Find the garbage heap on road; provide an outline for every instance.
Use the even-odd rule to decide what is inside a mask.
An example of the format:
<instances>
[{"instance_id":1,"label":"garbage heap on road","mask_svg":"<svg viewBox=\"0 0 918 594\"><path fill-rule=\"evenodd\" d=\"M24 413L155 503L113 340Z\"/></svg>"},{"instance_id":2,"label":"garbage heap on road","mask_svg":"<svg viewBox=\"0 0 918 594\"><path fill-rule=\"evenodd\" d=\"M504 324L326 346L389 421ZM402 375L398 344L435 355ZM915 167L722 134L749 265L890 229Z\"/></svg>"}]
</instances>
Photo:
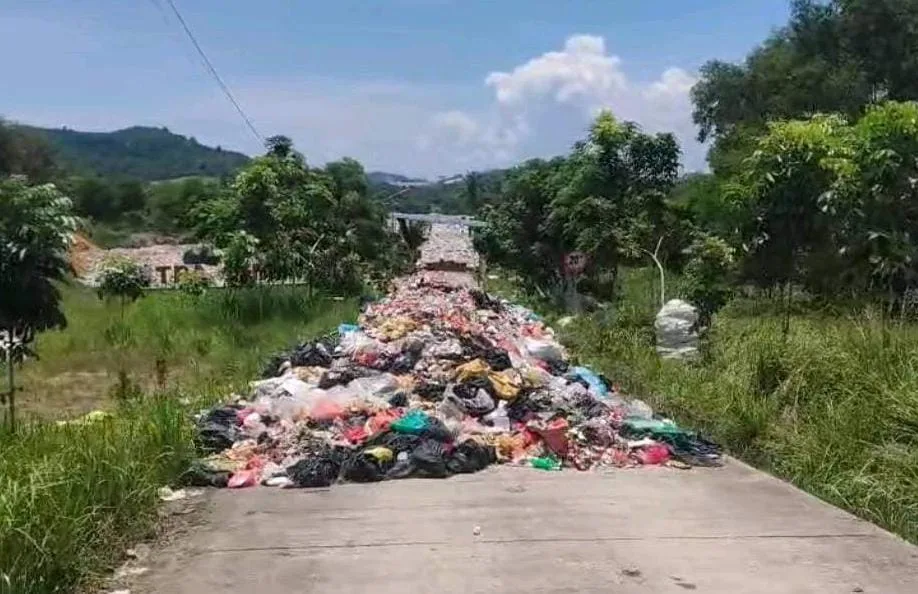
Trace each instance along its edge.
<instances>
[{"instance_id":1,"label":"garbage heap on road","mask_svg":"<svg viewBox=\"0 0 918 594\"><path fill-rule=\"evenodd\" d=\"M387 298L367 305L356 324L342 324L334 334L301 344L267 362L262 379L252 383L250 393L200 414L197 423L199 448L210 454L189 469L189 482L198 485L245 487L260 485L291 487L326 487L338 481L367 482L410 477L443 478L455 474L476 472L497 463L529 466L544 470L608 468L663 464L680 467L719 465L720 451L716 445L656 414L641 400L627 400L609 380L586 367L571 365L564 349L540 317L527 309L493 297L477 289L471 274L460 269L478 265L468 234L434 226L417 273L397 281Z\"/></svg>"}]
</instances>

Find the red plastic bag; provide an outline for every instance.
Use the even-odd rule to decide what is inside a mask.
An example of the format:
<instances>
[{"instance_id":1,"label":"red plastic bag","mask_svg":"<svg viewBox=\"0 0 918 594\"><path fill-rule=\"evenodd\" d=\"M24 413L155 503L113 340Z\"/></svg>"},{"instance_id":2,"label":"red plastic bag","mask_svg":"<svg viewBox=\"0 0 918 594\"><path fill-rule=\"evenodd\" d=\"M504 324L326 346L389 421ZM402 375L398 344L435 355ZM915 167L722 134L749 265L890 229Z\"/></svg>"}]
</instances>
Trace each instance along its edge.
<instances>
[{"instance_id":1,"label":"red plastic bag","mask_svg":"<svg viewBox=\"0 0 918 594\"><path fill-rule=\"evenodd\" d=\"M562 418L558 418L545 425L538 423L530 423L528 426L529 430L539 435L542 439L549 450L556 455L563 458L567 456L569 449L569 442L566 434L569 427L567 420Z\"/></svg>"},{"instance_id":2,"label":"red plastic bag","mask_svg":"<svg viewBox=\"0 0 918 594\"><path fill-rule=\"evenodd\" d=\"M661 444L656 444L647 447L637 453L637 457L640 462L645 465L657 465L666 462L670 457L670 452L668 446Z\"/></svg>"},{"instance_id":3,"label":"red plastic bag","mask_svg":"<svg viewBox=\"0 0 918 594\"><path fill-rule=\"evenodd\" d=\"M253 456L247 463L244 469L234 472L226 485L230 488L245 488L254 486L258 484L262 470L265 464L265 460L258 456Z\"/></svg>"},{"instance_id":4,"label":"red plastic bag","mask_svg":"<svg viewBox=\"0 0 918 594\"><path fill-rule=\"evenodd\" d=\"M367 431L370 435L373 435L389 429L391 423L398 419L402 416L401 412L397 409L391 409L380 412L369 419L368 420L366 425Z\"/></svg>"},{"instance_id":5,"label":"red plastic bag","mask_svg":"<svg viewBox=\"0 0 918 594\"><path fill-rule=\"evenodd\" d=\"M326 399L321 399L313 407L310 413L311 418L318 421L330 421L345 416L345 410L339 403Z\"/></svg>"},{"instance_id":6,"label":"red plastic bag","mask_svg":"<svg viewBox=\"0 0 918 594\"><path fill-rule=\"evenodd\" d=\"M359 444L366 440L368 436L366 430L361 426L354 426L356 427L351 427L343 431L343 434L346 439L353 444Z\"/></svg>"}]
</instances>

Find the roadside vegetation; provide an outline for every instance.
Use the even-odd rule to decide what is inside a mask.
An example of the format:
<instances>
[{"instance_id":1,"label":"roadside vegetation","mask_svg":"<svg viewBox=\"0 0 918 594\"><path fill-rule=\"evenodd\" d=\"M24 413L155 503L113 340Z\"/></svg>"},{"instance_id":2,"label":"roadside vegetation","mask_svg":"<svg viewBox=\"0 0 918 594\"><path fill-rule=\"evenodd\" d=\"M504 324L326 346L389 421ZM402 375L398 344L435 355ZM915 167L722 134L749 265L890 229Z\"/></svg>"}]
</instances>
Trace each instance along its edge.
<instances>
[{"instance_id":1,"label":"roadside vegetation","mask_svg":"<svg viewBox=\"0 0 918 594\"><path fill-rule=\"evenodd\" d=\"M215 288L207 279L188 274L174 291L148 291L147 271L128 261L108 261L97 290L66 280L68 238L77 226L72 202L54 184L31 181L22 166L22 145L14 134L0 164L0 332L4 363L3 420L0 430L0 593L43 594L92 586L121 562L126 548L151 535L156 525L159 487L178 483L194 453L191 416L204 404L243 388L260 370L268 355L301 340L333 331L340 322L356 319L358 296L374 292L413 261L415 227L404 228L405 238L387 227L385 213L369 201L363 168L353 159L322 169L310 168L284 137L271 138L266 155L252 160L231 183L200 204L193 214L194 233L223 261L227 287Z\"/></svg>"},{"instance_id":2,"label":"roadside vegetation","mask_svg":"<svg viewBox=\"0 0 918 594\"><path fill-rule=\"evenodd\" d=\"M155 525L158 487L177 482L193 451L189 416L200 402L222 396L253 377L266 354L355 317L358 296L381 288L411 264L421 229L388 226L386 208L436 209L476 213L486 223L475 242L488 261L515 275L510 287L545 311L561 312L575 284L584 309L562 333L574 354L661 410L723 442L733 454L918 543L918 240L918 62L918 6L907 0L793 0L790 20L738 64L713 61L703 67L692 95L700 139L711 142L710 173L680 176L680 152L673 134L652 133L603 111L569 154L411 193L371 187L361 164L351 158L313 167L283 135L269 138L264 156L237 162L242 169L167 183L69 169L34 131L0 124L0 337L4 361L4 424L0 434L0 594L71 592L113 569L125 548L148 535ZM66 242L77 227L115 244L140 231L202 242L221 260L228 287L219 290L189 276L180 291L148 293L136 270L119 268L101 294L66 283ZM700 310L701 358L693 363L660 362L654 351L653 317L660 303L659 267L666 281L665 298L689 298ZM563 265L575 251L588 263L582 272ZM81 420L76 415L100 408L112 413ZM233 155L221 155L221 167L235 167ZM189 174L183 163L168 170Z\"/></svg>"},{"instance_id":3,"label":"roadside vegetation","mask_svg":"<svg viewBox=\"0 0 918 594\"><path fill-rule=\"evenodd\" d=\"M487 260L515 276L508 289L561 316L571 282L585 297L586 309L562 333L576 355L661 411L718 439L735 455L915 542L918 538L918 379L918 241L918 163L918 78L905 48L918 47L918 8L911 2L890 0L882 2L794 0L790 20L739 64L713 61L703 67L692 95L700 139L711 141L710 173L678 176L678 151L666 134L647 134L634 124L603 113L569 155L523 164L509 171L500 194L478 209L487 226L476 239ZM663 362L655 353L653 320L662 300L657 261L666 277L666 298L688 299L700 310L701 360L690 363ZM580 251L589 263L581 275L565 274L565 255Z\"/></svg>"}]
</instances>

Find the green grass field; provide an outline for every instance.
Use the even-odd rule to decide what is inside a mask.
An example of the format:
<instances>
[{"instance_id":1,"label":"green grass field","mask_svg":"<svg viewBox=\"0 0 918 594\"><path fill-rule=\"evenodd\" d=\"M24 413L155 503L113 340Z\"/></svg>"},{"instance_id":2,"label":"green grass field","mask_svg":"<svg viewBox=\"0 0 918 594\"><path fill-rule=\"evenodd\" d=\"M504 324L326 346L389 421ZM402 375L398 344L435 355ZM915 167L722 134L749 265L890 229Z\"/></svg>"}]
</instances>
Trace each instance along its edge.
<instances>
[{"instance_id":1,"label":"green grass field","mask_svg":"<svg viewBox=\"0 0 918 594\"><path fill-rule=\"evenodd\" d=\"M614 309L580 318L560 333L574 355L620 384L626 393L639 397L685 425L711 434L737 456L847 510L918 543L918 324L887 320L868 307L829 311L800 306L792 316L788 338L783 338L780 308L769 300L738 300L717 316L700 362L692 365L660 361L655 352L652 319L660 304L653 270L638 270L625 273L621 301ZM678 296L678 279L671 279L667 298Z\"/></svg>"},{"instance_id":2,"label":"green grass field","mask_svg":"<svg viewBox=\"0 0 918 594\"><path fill-rule=\"evenodd\" d=\"M64 308L69 324L65 330L43 333L36 342L40 360L28 362L18 373L19 394L16 399L23 414L48 418L67 417L114 405L109 393L118 382L119 369L127 369L130 380L149 392L162 390L212 394L225 393L255 377L267 355L289 345L298 338L334 329L340 321L356 319L356 300L311 299L298 287L276 287L232 292L214 289L197 300L173 291L155 291L126 309L124 334L120 333L119 306L100 301L91 289L68 285L64 290ZM115 348L109 337L118 332L120 348Z\"/></svg>"},{"instance_id":3,"label":"green grass field","mask_svg":"<svg viewBox=\"0 0 918 594\"><path fill-rule=\"evenodd\" d=\"M89 290L69 286L65 291L65 308L70 324L66 330L41 334L37 346L42 360L27 363L19 376L21 409L32 421L21 424L16 435L0 429L0 594L43 594L71 591L97 582L123 560L126 548L151 535L157 520L157 488L174 483L194 456L192 414L205 404L225 396L257 376L266 357L298 340L323 334L357 315L357 301L307 297L301 288L275 287L233 292L214 290L196 301L174 292L155 292L128 308L120 348L113 349L108 339L120 318L117 305L101 304ZM109 397L123 363L131 380L142 386L144 394L123 402ZM60 425L52 420L71 417L96 409L109 409L113 417L99 422ZM157 360L165 362L165 383L157 368Z\"/></svg>"}]
</instances>

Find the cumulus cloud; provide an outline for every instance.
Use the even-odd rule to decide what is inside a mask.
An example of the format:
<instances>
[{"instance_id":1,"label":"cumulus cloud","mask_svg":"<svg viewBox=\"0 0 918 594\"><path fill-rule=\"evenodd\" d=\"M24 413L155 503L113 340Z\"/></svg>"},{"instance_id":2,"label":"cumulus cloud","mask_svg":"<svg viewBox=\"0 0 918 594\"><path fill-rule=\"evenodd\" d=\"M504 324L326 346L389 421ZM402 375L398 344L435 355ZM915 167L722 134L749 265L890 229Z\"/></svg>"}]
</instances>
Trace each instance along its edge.
<instances>
[{"instance_id":1,"label":"cumulus cloud","mask_svg":"<svg viewBox=\"0 0 918 594\"><path fill-rule=\"evenodd\" d=\"M651 132L673 132L681 141L686 169L699 169L704 167L704 148L694 140L694 127L691 121L690 90L697 80L694 75L680 68L671 67L651 81L632 80L624 73L622 59L608 52L604 38L590 35L574 35L567 39L561 50L546 52L506 72L498 71L487 74L484 83L493 93L491 108L478 114L451 111L435 115L430 122L432 130L454 128L461 123L461 141L455 144L457 152L475 147L476 154L483 158L501 156L506 160L565 152L574 140L582 137L590 119L601 109L609 109L619 118L635 121ZM440 137L441 142L450 140L450 135Z\"/></svg>"},{"instance_id":2,"label":"cumulus cloud","mask_svg":"<svg viewBox=\"0 0 918 594\"><path fill-rule=\"evenodd\" d=\"M627 86L626 78L620 69L621 60L616 56L606 54L605 41L601 37L586 35L574 35L567 40L562 51L552 51L532 59L509 72L493 72L486 77L485 84L494 88L497 102L506 105L522 105L531 97L552 94L560 104L578 98L590 98L610 95L624 90Z\"/></svg>"},{"instance_id":3,"label":"cumulus cloud","mask_svg":"<svg viewBox=\"0 0 918 594\"><path fill-rule=\"evenodd\" d=\"M597 109L608 108L620 118L635 121L651 132L674 131L682 143L686 168L697 169L704 167L704 148L694 141L689 92L696 79L693 73L674 67L641 78L627 72L627 62L612 52L613 41L594 35L573 35L554 49L493 72L481 71L481 83L440 84L370 79L309 78L292 74L270 78L234 77L231 63L221 68L235 94L263 135L288 134L313 165L349 155L376 169L428 176L511 165L523 159L567 153L575 140L583 138ZM28 39L52 39L56 44L33 56L33 61L13 64L12 79L23 81L6 100L2 115L27 123L95 130L110 130L137 124L165 126L178 133L195 136L200 142L255 154L262 150L226 99L194 61L184 59L169 36L157 41L176 58L167 68L137 66L133 62L119 70L96 69L90 73L73 67L72 60L106 60L113 48L132 45L89 22L80 27L7 17L0 17L0 48L16 48ZM61 53L61 48L79 48L77 53ZM409 3L444 0L404 0Z\"/></svg>"}]
</instances>

